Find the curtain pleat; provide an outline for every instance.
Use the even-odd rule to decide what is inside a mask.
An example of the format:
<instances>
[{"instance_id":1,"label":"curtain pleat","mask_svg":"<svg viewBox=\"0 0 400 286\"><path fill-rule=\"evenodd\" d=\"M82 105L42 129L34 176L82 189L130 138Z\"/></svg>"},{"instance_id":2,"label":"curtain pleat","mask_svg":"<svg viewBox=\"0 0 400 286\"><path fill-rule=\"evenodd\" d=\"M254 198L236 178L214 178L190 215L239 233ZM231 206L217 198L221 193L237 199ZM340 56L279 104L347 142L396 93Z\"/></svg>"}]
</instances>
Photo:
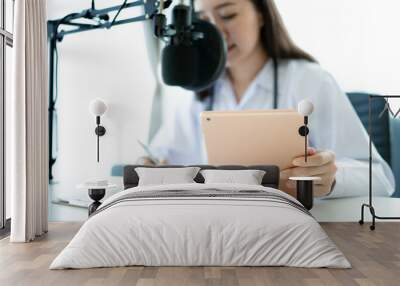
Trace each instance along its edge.
<instances>
[{"instance_id":1,"label":"curtain pleat","mask_svg":"<svg viewBox=\"0 0 400 286\"><path fill-rule=\"evenodd\" d=\"M47 46L46 0L22 0L16 2L15 7L14 64L13 81L12 112L11 125L15 131L11 133L13 145L10 163L11 171L11 198L12 202L11 219L11 233L10 242L27 242L47 232L48 196L48 168L47 151L48 147L47 102L48 89Z\"/></svg>"}]
</instances>

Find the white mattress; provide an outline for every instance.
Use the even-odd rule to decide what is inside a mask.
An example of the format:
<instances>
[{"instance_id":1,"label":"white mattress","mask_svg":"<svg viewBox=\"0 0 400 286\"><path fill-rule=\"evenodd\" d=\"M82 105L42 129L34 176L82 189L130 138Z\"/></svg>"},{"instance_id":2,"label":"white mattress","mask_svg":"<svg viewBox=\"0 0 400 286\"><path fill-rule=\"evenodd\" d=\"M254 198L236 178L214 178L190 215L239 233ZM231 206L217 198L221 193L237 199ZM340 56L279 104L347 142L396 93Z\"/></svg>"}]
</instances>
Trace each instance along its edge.
<instances>
[{"instance_id":1,"label":"white mattress","mask_svg":"<svg viewBox=\"0 0 400 286\"><path fill-rule=\"evenodd\" d=\"M110 206L87 220L72 240L51 264L50 269L104 267L136 265L155 266L279 266L349 268L351 265L313 217L288 204L259 199L233 198L189 198L153 199L125 201ZM258 186L221 184L183 184L133 188L116 194L105 201L102 206L132 192L155 190L201 190L206 187L228 190L263 190L287 197L293 201L297 201L279 190Z\"/></svg>"}]
</instances>

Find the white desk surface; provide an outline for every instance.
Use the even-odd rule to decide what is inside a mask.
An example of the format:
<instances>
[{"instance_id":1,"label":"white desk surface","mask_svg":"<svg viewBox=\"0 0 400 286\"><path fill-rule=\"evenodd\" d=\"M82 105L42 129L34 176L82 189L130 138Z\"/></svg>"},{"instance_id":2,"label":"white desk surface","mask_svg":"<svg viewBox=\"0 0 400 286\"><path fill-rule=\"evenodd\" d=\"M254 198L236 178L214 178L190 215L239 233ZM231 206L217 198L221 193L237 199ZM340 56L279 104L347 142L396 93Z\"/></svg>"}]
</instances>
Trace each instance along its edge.
<instances>
[{"instance_id":1,"label":"white desk surface","mask_svg":"<svg viewBox=\"0 0 400 286\"><path fill-rule=\"evenodd\" d=\"M311 212L316 219L321 222L359 222L361 215L361 207L362 203L368 203L368 197L356 197L352 198L342 198L325 200L321 199L314 199L314 206ZM87 210L83 208L72 207L54 204L51 203L53 193L49 192L49 221L83 221L87 219ZM400 216L400 198L378 197L374 197L373 202L376 214L380 216ZM371 221L371 216L368 208L365 208L365 221Z\"/></svg>"},{"instance_id":2,"label":"white desk surface","mask_svg":"<svg viewBox=\"0 0 400 286\"><path fill-rule=\"evenodd\" d=\"M318 221L325 222L337 222L341 221L350 222L354 222L360 220L361 216L361 205L364 203L368 203L368 197L356 197L352 198L342 198L325 200L321 199L314 199L314 206L311 212ZM381 216L395 216L400 217L400 198L380 197L373 197L373 205L375 209L375 214ZM368 208L365 208L364 221L371 221L371 216Z\"/></svg>"}]
</instances>

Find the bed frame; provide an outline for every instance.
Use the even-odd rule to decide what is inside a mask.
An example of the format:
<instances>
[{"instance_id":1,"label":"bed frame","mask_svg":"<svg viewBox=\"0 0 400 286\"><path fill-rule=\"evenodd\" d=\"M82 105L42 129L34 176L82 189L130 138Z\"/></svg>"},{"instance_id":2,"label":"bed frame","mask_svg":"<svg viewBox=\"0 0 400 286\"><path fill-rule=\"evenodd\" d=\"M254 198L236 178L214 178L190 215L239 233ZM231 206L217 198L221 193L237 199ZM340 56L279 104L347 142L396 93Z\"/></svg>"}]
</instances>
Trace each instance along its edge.
<instances>
[{"instance_id":1,"label":"bed frame","mask_svg":"<svg viewBox=\"0 0 400 286\"><path fill-rule=\"evenodd\" d=\"M278 188L279 184L279 167L272 165L255 165L251 166L231 165L216 166L206 165L190 165L186 166L180 165L165 165L161 166L155 166L157 167L168 168L174 167L174 168L194 166L202 168L200 170L208 169L231 170L246 170L251 169L262 170L266 171L262 181L262 185L267 187ZM139 179L138 175L135 170L135 168L140 167L146 167L153 168L153 166L135 165L125 165L124 170L123 177L124 189L135 187L138 185ZM194 180L198 183L204 183L204 178L199 172Z\"/></svg>"}]
</instances>

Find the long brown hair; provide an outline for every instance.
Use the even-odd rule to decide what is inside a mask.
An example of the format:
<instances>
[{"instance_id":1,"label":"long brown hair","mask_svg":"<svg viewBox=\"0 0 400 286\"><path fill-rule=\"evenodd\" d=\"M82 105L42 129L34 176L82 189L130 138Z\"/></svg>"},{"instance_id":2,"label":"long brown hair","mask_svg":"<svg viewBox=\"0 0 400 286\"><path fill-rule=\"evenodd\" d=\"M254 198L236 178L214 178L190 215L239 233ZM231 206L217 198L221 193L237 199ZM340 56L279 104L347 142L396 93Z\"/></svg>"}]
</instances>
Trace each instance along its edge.
<instances>
[{"instance_id":1,"label":"long brown hair","mask_svg":"<svg viewBox=\"0 0 400 286\"><path fill-rule=\"evenodd\" d=\"M273 0L250 0L253 4L256 10L257 10L261 13L262 19L264 24L260 30L260 36L263 47L269 58L278 62L282 59L303 59L312 62L316 62L316 60L309 54L295 45L288 32L284 24L281 16ZM213 90L213 87L196 93L198 99L202 101L209 97Z\"/></svg>"}]
</instances>

